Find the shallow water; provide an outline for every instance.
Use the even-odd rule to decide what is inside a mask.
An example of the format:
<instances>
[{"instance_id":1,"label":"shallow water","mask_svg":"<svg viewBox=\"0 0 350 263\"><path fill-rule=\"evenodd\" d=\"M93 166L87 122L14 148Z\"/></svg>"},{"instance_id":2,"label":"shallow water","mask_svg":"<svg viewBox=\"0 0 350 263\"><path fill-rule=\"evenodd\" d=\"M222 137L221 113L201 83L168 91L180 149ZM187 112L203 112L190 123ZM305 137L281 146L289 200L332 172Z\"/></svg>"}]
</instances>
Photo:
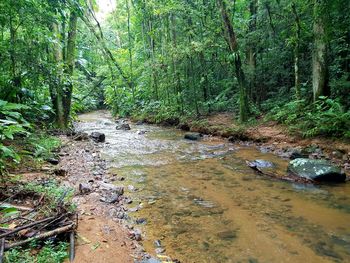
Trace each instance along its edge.
<instances>
[{"instance_id":1,"label":"shallow water","mask_svg":"<svg viewBox=\"0 0 350 263\"><path fill-rule=\"evenodd\" d=\"M183 132L170 128L159 127L151 125L131 125L131 131L116 131L114 122L105 111L82 115L79 127L86 132L99 131L106 134L106 143L103 147L103 156L107 161L111 172L125 177L124 186L133 185L138 190L130 189L126 194L132 196L134 202L130 205L130 209L142 208L130 214L133 219L145 218L147 223L139 226L145 233L143 243L147 252L156 256L154 242L158 239L166 250L165 254L182 262L350 262L350 183L330 186L307 186L274 180L257 175L245 165L245 160L264 159L272 162L276 165L269 169L282 176L289 162L269 153L262 153L253 147L247 147L231 144L217 138L206 138L199 142L183 140ZM148 131L143 135L137 134L139 130Z\"/></svg>"}]
</instances>

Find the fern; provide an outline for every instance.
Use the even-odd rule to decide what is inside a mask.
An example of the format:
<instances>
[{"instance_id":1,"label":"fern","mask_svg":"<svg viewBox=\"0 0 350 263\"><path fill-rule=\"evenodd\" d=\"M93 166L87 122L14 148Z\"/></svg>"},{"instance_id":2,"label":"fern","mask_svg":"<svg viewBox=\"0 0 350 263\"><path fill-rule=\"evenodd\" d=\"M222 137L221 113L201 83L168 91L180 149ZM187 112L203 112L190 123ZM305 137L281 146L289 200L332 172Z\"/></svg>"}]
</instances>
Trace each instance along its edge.
<instances>
[{"instance_id":1,"label":"fern","mask_svg":"<svg viewBox=\"0 0 350 263\"><path fill-rule=\"evenodd\" d=\"M320 97L320 99L314 103L308 105L305 100L293 101L288 103L283 106L273 108L267 117L271 119L287 125L290 127L291 131L295 131L299 130L304 137L324 136L343 137L350 138L350 111L345 111L339 102L325 97Z\"/></svg>"}]
</instances>

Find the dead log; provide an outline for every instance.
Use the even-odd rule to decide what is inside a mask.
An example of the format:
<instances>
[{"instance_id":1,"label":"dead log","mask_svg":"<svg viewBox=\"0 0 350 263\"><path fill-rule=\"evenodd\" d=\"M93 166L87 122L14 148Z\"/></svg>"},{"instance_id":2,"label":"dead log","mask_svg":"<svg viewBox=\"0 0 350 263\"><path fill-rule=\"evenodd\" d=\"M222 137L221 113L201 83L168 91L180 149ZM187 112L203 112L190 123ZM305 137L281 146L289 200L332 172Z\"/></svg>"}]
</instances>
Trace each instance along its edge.
<instances>
[{"instance_id":1,"label":"dead log","mask_svg":"<svg viewBox=\"0 0 350 263\"><path fill-rule=\"evenodd\" d=\"M45 232L36 236L17 242L9 244L6 244L4 249L7 250L11 249L15 247L24 245L36 240L46 239L53 236L67 232L73 229L74 229L75 225L73 222L72 224L65 226L61 227L51 231Z\"/></svg>"}]
</instances>

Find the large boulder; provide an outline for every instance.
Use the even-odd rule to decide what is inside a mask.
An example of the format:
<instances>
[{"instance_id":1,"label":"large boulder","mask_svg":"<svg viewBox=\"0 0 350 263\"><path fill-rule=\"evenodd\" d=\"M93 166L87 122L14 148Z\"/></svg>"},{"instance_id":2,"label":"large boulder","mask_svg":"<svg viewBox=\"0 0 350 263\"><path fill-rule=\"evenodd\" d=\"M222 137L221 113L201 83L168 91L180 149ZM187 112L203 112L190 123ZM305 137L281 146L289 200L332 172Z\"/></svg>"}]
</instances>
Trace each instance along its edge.
<instances>
[{"instance_id":1,"label":"large boulder","mask_svg":"<svg viewBox=\"0 0 350 263\"><path fill-rule=\"evenodd\" d=\"M202 135L199 133L186 133L184 136L184 138L190 140L195 140L193 141L201 139Z\"/></svg>"},{"instance_id":2,"label":"large boulder","mask_svg":"<svg viewBox=\"0 0 350 263\"><path fill-rule=\"evenodd\" d=\"M330 162L326 160L317 160L302 158L298 158L293 160L289 162L288 170L291 174L310 180L314 181L339 182L344 182L346 178L345 173L338 167L334 165Z\"/></svg>"}]
</instances>

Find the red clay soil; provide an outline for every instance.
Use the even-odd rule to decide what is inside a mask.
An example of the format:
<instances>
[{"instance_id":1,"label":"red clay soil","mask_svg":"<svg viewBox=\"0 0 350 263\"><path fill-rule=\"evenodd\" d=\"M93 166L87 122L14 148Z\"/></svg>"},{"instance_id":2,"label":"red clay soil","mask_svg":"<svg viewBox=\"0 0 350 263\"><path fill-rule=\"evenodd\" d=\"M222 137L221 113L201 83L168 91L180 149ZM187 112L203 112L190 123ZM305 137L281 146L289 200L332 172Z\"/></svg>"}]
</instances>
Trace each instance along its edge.
<instances>
[{"instance_id":1,"label":"red clay soil","mask_svg":"<svg viewBox=\"0 0 350 263\"><path fill-rule=\"evenodd\" d=\"M108 191L101 189L97 186L99 182L104 183L108 183L112 180L106 172L104 161L100 158L99 145L89 141L73 141L63 137L64 146L61 151L61 160L58 167L67 171L67 176L61 179L63 184L75 189L76 195L73 200L77 205L77 211L79 216L78 223L77 236L76 257L74 262L79 263L123 263L134 262L134 258L141 258L142 248L135 240L130 240L129 231L122 222L115 214L124 209L122 204L108 204L100 201L103 194L108 194ZM89 182L93 182L91 190L87 193L83 194L79 191L79 184Z\"/></svg>"}]
</instances>

